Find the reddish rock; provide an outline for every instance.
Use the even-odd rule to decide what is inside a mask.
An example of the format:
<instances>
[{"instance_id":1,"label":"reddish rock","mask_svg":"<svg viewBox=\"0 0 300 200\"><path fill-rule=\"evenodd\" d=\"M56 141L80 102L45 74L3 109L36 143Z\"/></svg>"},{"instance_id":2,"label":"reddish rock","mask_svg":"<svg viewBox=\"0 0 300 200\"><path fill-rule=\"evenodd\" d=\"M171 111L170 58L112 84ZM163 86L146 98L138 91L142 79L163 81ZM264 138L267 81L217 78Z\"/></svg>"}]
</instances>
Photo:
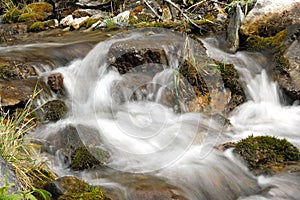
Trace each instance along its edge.
<instances>
[{"instance_id":1,"label":"reddish rock","mask_svg":"<svg viewBox=\"0 0 300 200\"><path fill-rule=\"evenodd\" d=\"M56 73L52 74L48 76L48 80L47 82L50 87L54 92L58 92L62 90L63 88L63 75L60 73Z\"/></svg>"}]
</instances>

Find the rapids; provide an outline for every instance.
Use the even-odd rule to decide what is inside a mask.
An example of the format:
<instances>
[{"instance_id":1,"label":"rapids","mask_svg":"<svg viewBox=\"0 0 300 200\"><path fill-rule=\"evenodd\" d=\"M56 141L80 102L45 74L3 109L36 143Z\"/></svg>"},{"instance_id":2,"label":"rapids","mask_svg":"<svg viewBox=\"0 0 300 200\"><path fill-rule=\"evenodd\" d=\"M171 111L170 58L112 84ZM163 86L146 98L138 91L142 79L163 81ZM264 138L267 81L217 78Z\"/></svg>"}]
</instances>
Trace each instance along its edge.
<instances>
[{"instance_id":1,"label":"rapids","mask_svg":"<svg viewBox=\"0 0 300 200\"><path fill-rule=\"evenodd\" d=\"M174 84L170 78L173 74L170 68L164 66L164 70L153 77L152 82L158 85L158 90L147 90L146 100L141 97L138 101L131 101L127 99L124 103L120 103L119 96L112 95L115 83L124 78L118 72L109 68L107 57L109 48L114 42L145 37L139 33L130 33L127 37L115 38L98 43L84 58L78 58L64 66L55 69L51 72L61 72L64 76L64 86L67 92L67 100L70 110L68 117L55 123L44 125L36 129L38 139L45 139L50 135L71 125L76 127L84 144L89 145L85 139L85 127L93 128L101 138L102 143L98 145L108 150L112 155L106 169L87 170L82 172L72 172L56 155L55 159L49 155L51 169L61 176L69 174L74 174L93 184L97 184L115 189L121 192L122 199L130 199L128 192L130 186L117 178L117 173L145 174L162 179L168 183L179 188L183 196L191 200L206 199L297 199L299 195L300 181L300 175L292 172L277 175L272 177L256 176L252 175L244 164L234 156L231 149L221 152L215 149L214 146L231 141L237 141L250 135L272 135L286 138L296 146L300 147L299 125L300 121L300 107L296 104L291 106L286 104L276 83L271 80L268 68L272 67L265 56L259 53L241 52L234 54L226 53L219 48L215 39L211 38L202 39L209 56L219 61L233 64L238 71L247 96L247 101L228 114L232 126L225 126L224 122L217 121L210 117L200 113L176 112L160 103L160 91ZM176 65L178 52L168 54L171 63ZM125 89L125 85L122 90L124 96L131 96L133 91ZM172 47L166 47L168 51L172 51ZM22 46L26 49L33 46Z\"/></svg>"}]
</instances>

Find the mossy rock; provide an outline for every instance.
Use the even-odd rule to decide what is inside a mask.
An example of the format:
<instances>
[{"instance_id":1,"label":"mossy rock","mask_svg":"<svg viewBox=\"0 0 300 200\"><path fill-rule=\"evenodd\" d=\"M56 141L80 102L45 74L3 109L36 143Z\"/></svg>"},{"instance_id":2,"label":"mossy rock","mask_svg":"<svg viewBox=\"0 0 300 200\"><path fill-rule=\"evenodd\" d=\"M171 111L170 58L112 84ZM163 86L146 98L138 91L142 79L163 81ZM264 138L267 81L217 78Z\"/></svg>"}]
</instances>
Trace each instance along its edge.
<instances>
[{"instance_id":1,"label":"mossy rock","mask_svg":"<svg viewBox=\"0 0 300 200\"><path fill-rule=\"evenodd\" d=\"M67 107L65 103L61 100L53 100L48 102L44 105L42 107L44 115L44 118L45 120L56 121L64 117L67 111Z\"/></svg>"},{"instance_id":2,"label":"mossy rock","mask_svg":"<svg viewBox=\"0 0 300 200\"><path fill-rule=\"evenodd\" d=\"M98 167L104 165L107 161L108 163L109 157L110 157L108 152L100 148L93 147L89 148L85 147L79 147L79 148L75 150L71 157L71 163L70 168L74 170L81 170Z\"/></svg>"},{"instance_id":3,"label":"mossy rock","mask_svg":"<svg viewBox=\"0 0 300 200\"><path fill-rule=\"evenodd\" d=\"M43 19L42 20L46 19L48 17L53 14L53 6L50 4L46 2L37 2L29 4L26 8L23 9L28 10L28 12L32 12L37 14L41 16L42 16Z\"/></svg>"},{"instance_id":4,"label":"mossy rock","mask_svg":"<svg viewBox=\"0 0 300 200\"><path fill-rule=\"evenodd\" d=\"M98 21L99 21L99 19L93 18L89 17L91 18L89 18L83 22L82 23L81 25L80 23L80 27L90 28L92 25Z\"/></svg>"},{"instance_id":5,"label":"mossy rock","mask_svg":"<svg viewBox=\"0 0 300 200\"><path fill-rule=\"evenodd\" d=\"M16 6L15 8L13 8L7 11L2 17L2 22L5 23L14 23L18 22L18 19L19 17L22 13L21 9L20 11Z\"/></svg>"},{"instance_id":6,"label":"mossy rock","mask_svg":"<svg viewBox=\"0 0 300 200\"><path fill-rule=\"evenodd\" d=\"M255 35L250 35L246 40L246 45L248 49L254 50L267 49L271 49L280 50L280 51L285 47L284 42L286 39L287 35L287 31L285 30L284 30L274 35L276 36L267 37L263 37Z\"/></svg>"},{"instance_id":7,"label":"mossy rock","mask_svg":"<svg viewBox=\"0 0 300 200\"><path fill-rule=\"evenodd\" d=\"M106 192L103 190L98 186L90 186L88 183L73 176L64 176L46 184L45 189L49 191L53 196L55 199L62 200L72 200L76 199L91 200L104 200L106 196Z\"/></svg>"},{"instance_id":8,"label":"mossy rock","mask_svg":"<svg viewBox=\"0 0 300 200\"><path fill-rule=\"evenodd\" d=\"M17 62L3 62L5 63L0 63L0 78L6 80L24 79L27 78L34 76L37 76L37 74L33 66L30 65L25 63Z\"/></svg>"},{"instance_id":9,"label":"mossy rock","mask_svg":"<svg viewBox=\"0 0 300 200\"><path fill-rule=\"evenodd\" d=\"M42 20L43 18L42 16L36 13L24 13L20 15L18 19L18 22L34 22L38 20Z\"/></svg>"},{"instance_id":10,"label":"mossy rock","mask_svg":"<svg viewBox=\"0 0 300 200\"><path fill-rule=\"evenodd\" d=\"M253 173L257 175L264 174L271 175L275 173L276 171L280 170L287 165L294 162L300 160L300 153L298 149L293 145L285 139L279 139L275 137L271 136L261 136L255 137L250 135L249 137L240 141L236 144L234 152L238 153L246 162L249 168Z\"/></svg>"},{"instance_id":11,"label":"mossy rock","mask_svg":"<svg viewBox=\"0 0 300 200\"><path fill-rule=\"evenodd\" d=\"M45 30L45 27L43 22L39 21L38 21L34 23L30 26L30 31L35 32L37 32Z\"/></svg>"}]
</instances>

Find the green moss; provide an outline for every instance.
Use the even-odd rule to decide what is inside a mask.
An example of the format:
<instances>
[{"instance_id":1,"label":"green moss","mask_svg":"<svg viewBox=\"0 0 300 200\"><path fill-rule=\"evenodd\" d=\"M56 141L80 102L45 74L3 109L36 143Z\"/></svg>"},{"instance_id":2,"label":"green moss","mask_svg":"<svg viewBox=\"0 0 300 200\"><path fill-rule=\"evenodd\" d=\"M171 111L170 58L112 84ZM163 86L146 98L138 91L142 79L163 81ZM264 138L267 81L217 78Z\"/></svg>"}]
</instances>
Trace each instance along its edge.
<instances>
[{"instance_id":1,"label":"green moss","mask_svg":"<svg viewBox=\"0 0 300 200\"><path fill-rule=\"evenodd\" d=\"M269 136L260 136L256 137L250 136L249 137L240 141L236 145L235 152L242 156L246 162L249 168L257 174L272 174L272 171L276 169L280 169L286 165L291 161L299 161L300 157L300 153L299 150L285 139L279 139L275 137Z\"/></svg>"},{"instance_id":2,"label":"green moss","mask_svg":"<svg viewBox=\"0 0 300 200\"><path fill-rule=\"evenodd\" d=\"M53 6L51 4L44 2L35 2L37 3L32 3L28 5L26 9L28 9L35 13L42 15L45 13L49 13L53 12Z\"/></svg>"},{"instance_id":3,"label":"green moss","mask_svg":"<svg viewBox=\"0 0 300 200\"><path fill-rule=\"evenodd\" d=\"M81 192L75 192L63 195L58 198L60 200L72 200L76 199L93 200L104 200L106 195L105 191L98 187L88 187L87 191Z\"/></svg>"},{"instance_id":4,"label":"green moss","mask_svg":"<svg viewBox=\"0 0 300 200\"><path fill-rule=\"evenodd\" d=\"M72 154L71 159L71 166L70 164L71 169L76 170L80 170L92 168L103 165L108 161L109 157L109 156L108 152L102 149L98 148L94 148L80 147Z\"/></svg>"},{"instance_id":5,"label":"green moss","mask_svg":"<svg viewBox=\"0 0 300 200\"><path fill-rule=\"evenodd\" d=\"M247 43L247 47L251 49L258 49L271 48L275 48L279 50L280 50L285 47L284 42L285 40L287 35L287 31L285 30L276 34L275 36L271 37L263 37L255 35L251 35L247 38L246 43Z\"/></svg>"},{"instance_id":6,"label":"green moss","mask_svg":"<svg viewBox=\"0 0 300 200\"><path fill-rule=\"evenodd\" d=\"M44 112L44 117L46 120L55 121L60 119L64 117L67 111L67 107L63 101L59 100L54 100L46 103L42 108Z\"/></svg>"},{"instance_id":7,"label":"green moss","mask_svg":"<svg viewBox=\"0 0 300 200\"><path fill-rule=\"evenodd\" d=\"M24 13L20 15L18 19L18 22L33 22L38 20L42 20L43 18L42 16L36 13Z\"/></svg>"},{"instance_id":8,"label":"green moss","mask_svg":"<svg viewBox=\"0 0 300 200\"><path fill-rule=\"evenodd\" d=\"M84 21L82 25L79 26L82 27L82 26L88 28L90 27L100 19L92 18L88 18L88 19Z\"/></svg>"},{"instance_id":9,"label":"green moss","mask_svg":"<svg viewBox=\"0 0 300 200\"><path fill-rule=\"evenodd\" d=\"M18 22L18 20L19 16L23 13L16 7L15 7L11 9L6 12L2 17L2 22L5 23L14 23Z\"/></svg>"},{"instance_id":10,"label":"green moss","mask_svg":"<svg viewBox=\"0 0 300 200\"><path fill-rule=\"evenodd\" d=\"M60 183L66 192L66 193L58 198L60 200L72 200L76 199L93 200L104 200L106 195L105 191L103 191L100 187L96 186L91 186L87 183L75 177L71 176L65 176L67 177L62 177Z\"/></svg>"},{"instance_id":11,"label":"green moss","mask_svg":"<svg viewBox=\"0 0 300 200\"><path fill-rule=\"evenodd\" d=\"M45 27L43 22L38 21L34 23L30 26L30 31L35 32L41 31L46 29L45 28Z\"/></svg>"}]
</instances>

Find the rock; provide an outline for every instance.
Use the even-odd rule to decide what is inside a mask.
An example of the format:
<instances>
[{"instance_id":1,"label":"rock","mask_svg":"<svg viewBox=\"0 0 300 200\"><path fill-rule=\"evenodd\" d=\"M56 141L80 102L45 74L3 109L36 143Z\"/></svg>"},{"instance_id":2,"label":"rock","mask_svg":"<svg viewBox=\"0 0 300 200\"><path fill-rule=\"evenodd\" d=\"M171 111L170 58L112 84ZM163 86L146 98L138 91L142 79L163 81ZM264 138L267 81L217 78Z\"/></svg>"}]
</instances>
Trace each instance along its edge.
<instances>
[{"instance_id":1,"label":"rock","mask_svg":"<svg viewBox=\"0 0 300 200\"><path fill-rule=\"evenodd\" d=\"M87 146L92 147L97 145L101 145L102 142L99 134L96 130L86 127L82 126L78 126L76 127L68 125L68 126L62 128L58 130L52 130L55 132L53 132L44 138L41 139L46 140L47 140L47 143L43 145L43 150L49 153L54 155L59 153L61 157L65 159L66 163L64 164L69 165L70 165L69 161L71 160L71 155L74 154L75 150L81 147Z\"/></svg>"},{"instance_id":2,"label":"rock","mask_svg":"<svg viewBox=\"0 0 300 200\"><path fill-rule=\"evenodd\" d=\"M180 42L176 43L176 39L183 41L183 39L179 37L174 37L174 40L166 37L166 36L157 37L149 35L144 38L140 38L132 40L122 41L114 43L110 48L108 55L109 55L109 59L110 65L114 67L118 70L120 74L124 74L130 72L142 72L148 74L154 74L158 72L163 70L163 66L169 65L168 56L163 47L164 45L168 46L174 41L175 48L179 48Z\"/></svg>"},{"instance_id":3,"label":"rock","mask_svg":"<svg viewBox=\"0 0 300 200\"><path fill-rule=\"evenodd\" d=\"M300 11L299 13L300 6L300 2L297 0L281 0L277 1L269 0L257 0L257 1L254 7L249 13L246 17L241 27L241 33L248 36L251 35L257 35L266 37L267 36L274 36L279 32L283 30L288 26L300 23Z\"/></svg>"},{"instance_id":4,"label":"rock","mask_svg":"<svg viewBox=\"0 0 300 200\"><path fill-rule=\"evenodd\" d=\"M300 160L300 153L298 149L293 145L285 139L279 139L275 137L269 136L260 136L256 137L250 136L249 137L238 142L235 147L234 152L240 155L245 161L251 171L256 175L266 174L267 175L272 175L281 170L287 165Z\"/></svg>"},{"instance_id":5,"label":"rock","mask_svg":"<svg viewBox=\"0 0 300 200\"><path fill-rule=\"evenodd\" d=\"M0 188L7 186L11 184L12 184L16 185L12 187L9 187L8 191L10 194L18 191L20 188L16 175L12 167L0 156ZM8 185L5 184L7 183Z\"/></svg>"},{"instance_id":6,"label":"rock","mask_svg":"<svg viewBox=\"0 0 300 200\"><path fill-rule=\"evenodd\" d=\"M74 22L73 16L71 15L69 15L67 16L60 21L60 25L64 26L62 27L67 27L72 25Z\"/></svg>"},{"instance_id":7,"label":"rock","mask_svg":"<svg viewBox=\"0 0 300 200\"><path fill-rule=\"evenodd\" d=\"M136 174L126 174L115 172L113 178L114 181L119 183L126 187L126 192L119 191L115 188L109 188L105 187L107 194L107 198L114 200L122 199L139 200L143 199L144 200L156 200L160 199L167 200L185 200L186 198L182 196L182 191L178 188L174 186L167 183L163 180L159 178L150 175Z\"/></svg>"},{"instance_id":8,"label":"rock","mask_svg":"<svg viewBox=\"0 0 300 200\"><path fill-rule=\"evenodd\" d=\"M42 106L43 113L43 117L45 120L56 121L63 118L66 114L67 110L67 107L63 101L59 100L53 100L48 102Z\"/></svg>"},{"instance_id":9,"label":"rock","mask_svg":"<svg viewBox=\"0 0 300 200\"><path fill-rule=\"evenodd\" d=\"M32 96L34 93L42 89L44 90L43 94L46 95L47 93L47 87L43 82L36 78L32 78L28 79L19 80L5 81L0 81L0 98L1 100L0 105L5 107L6 106L17 106L21 104L25 104Z\"/></svg>"},{"instance_id":10,"label":"rock","mask_svg":"<svg viewBox=\"0 0 300 200\"><path fill-rule=\"evenodd\" d=\"M75 9L75 2L78 0L47 0L48 2L52 4L54 8L54 12L56 16L56 18L60 20L61 18L67 16L63 14L64 12L69 11L67 15L72 13Z\"/></svg>"},{"instance_id":11,"label":"rock","mask_svg":"<svg viewBox=\"0 0 300 200\"><path fill-rule=\"evenodd\" d=\"M63 80L64 78L62 74L60 73L54 73L50 75L49 74L47 83L53 91L57 93L58 92L59 92L63 90Z\"/></svg>"},{"instance_id":12,"label":"rock","mask_svg":"<svg viewBox=\"0 0 300 200\"><path fill-rule=\"evenodd\" d=\"M51 193L55 199L64 200L82 199L97 200L104 200L106 195L105 191L104 191L98 186L92 186L82 180L79 179L74 176L64 176L46 184L43 189L45 189Z\"/></svg>"},{"instance_id":13,"label":"rock","mask_svg":"<svg viewBox=\"0 0 300 200\"><path fill-rule=\"evenodd\" d=\"M0 63L0 79L7 80L23 79L35 76L38 76L34 67L26 63L16 62L3 62L5 63Z\"/></svg>"},{"instance_id":14,"label":"rock","mask_svg":"<svg viewBox=\"0 0 300 200\"><path fill-rule=\"evenodd\" d=\"M89 19L89 18L87 15L86 17L76 18L74 19L71 25L71 27L75 29L75 30L79 29L81 24L85 22L85 21Z\"/></svg>"},{"instance_id":15,"label":"rock","mask_svg":"<svg viewBox=\"0 0 300 200\"><path fill-rule=\"evenodd\" d=\"M228 48L229 51L234 53L235 52L236 52L239 47L239 30L242 23L244 19L244 15L239 4L236 4L235 8L234 6L234 11L232 16L230 17L230 21L227 30L227 39L229 47Z\"/></svg>"},{"instance_id":16,"label":"rock","mask_svg":"<svg viewBox=\"0 0 300 200\"><path fill-rule=\"evenodd\" d=\"M108 162L110 157L109 153L105 150L101 148L95 147L79 147L79 148L75 150L75 151L71 156L71 161L70 168L74 170L81 170L99 167L103 166Z\"/></svg>"},{"instance_id":17,"label":"rock","mask_svg":"<svg viewBox=\"0 0 300 200\"><path fill-rule=\"evenodd\" d=\"M289 46L283 55L277 57L277 65L275 69L275 79L283 90L293 101L298 100L300 100L300 56L299 58L300 52L300 48L299 35L297 40L296 38Z\"/></svg>"}]
</instances>

